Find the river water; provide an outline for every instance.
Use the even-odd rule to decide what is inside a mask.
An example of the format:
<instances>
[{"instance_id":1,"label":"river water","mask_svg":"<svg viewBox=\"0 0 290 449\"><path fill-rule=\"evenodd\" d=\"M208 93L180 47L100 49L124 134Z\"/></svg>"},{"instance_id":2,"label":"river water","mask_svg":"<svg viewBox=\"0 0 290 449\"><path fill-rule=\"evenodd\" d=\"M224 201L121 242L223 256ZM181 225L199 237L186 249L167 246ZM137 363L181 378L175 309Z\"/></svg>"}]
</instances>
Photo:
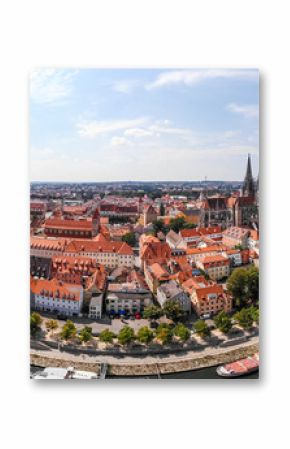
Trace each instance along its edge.
<instances>
[{"instance_id":1,"label":"river water","mask_svg":"<svg viewBox=\"0 0 290 449\"><path fill-rule=\"evenodd\" d=\"M165 374L161 374L161 379L211 379L228 380L232 381L238 378L223 378L217 375L216 371L216 367L212 367L208 368L205 368L197 370L183 372L177 373ZM153 375L151 376L107 376L106 379L158 379L157 375ZM248 375L243 376L237 379L259 379L259 372L255 372ZM37 371L42 370L39 367L31 366L31 375Z\"/></svg>"}]
</instances>

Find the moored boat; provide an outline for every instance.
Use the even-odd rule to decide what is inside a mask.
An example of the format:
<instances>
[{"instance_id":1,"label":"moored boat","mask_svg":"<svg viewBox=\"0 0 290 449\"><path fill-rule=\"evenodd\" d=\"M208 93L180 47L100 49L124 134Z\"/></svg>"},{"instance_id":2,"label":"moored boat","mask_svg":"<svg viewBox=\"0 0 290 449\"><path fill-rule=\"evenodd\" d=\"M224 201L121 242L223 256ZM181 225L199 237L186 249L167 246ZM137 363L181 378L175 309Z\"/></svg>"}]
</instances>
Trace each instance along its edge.
<instances>
[{"instance_id":1,"label":"moored boat","mask_svg":"<svg viewBox=\"0 0 290 449\"><path fill-rule=\"evenodd\" d=\"M42 371L38 371L31 375L31 378L37 380L46 379L51 380L72 379L84 379L82 380L98 379L97 373L87 371L75 370L74 367L63 368L55 367L46 367Z\"/></svg>"},{"instance_id":2,"label":"moored boat","mask_svg":"<svg viewBox=\"0 0 290 449\"><path fill-rule=\"evenodd\" d=\"M219 376L226 377L237 377L245 375L259 370L259 353L257 353L252 356L242 359L236 361L231 363L219 366L216 371Z\"/></svg>"}]
</instances>

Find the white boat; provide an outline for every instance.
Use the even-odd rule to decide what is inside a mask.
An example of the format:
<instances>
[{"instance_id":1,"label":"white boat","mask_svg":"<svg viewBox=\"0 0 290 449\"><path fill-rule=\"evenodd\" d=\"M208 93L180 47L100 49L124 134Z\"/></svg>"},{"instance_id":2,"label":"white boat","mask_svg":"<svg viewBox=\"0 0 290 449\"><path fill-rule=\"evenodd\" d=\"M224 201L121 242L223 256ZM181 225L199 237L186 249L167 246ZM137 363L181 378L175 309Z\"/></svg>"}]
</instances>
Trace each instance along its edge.
<instances>
[{"instance_id":1,"label":"white boat","mask_svg":"<svg viewBox=\"0 0 290 449\"><path fill-rule=\"evenodd\" d=\"M45 379L53 380L68 379L79 379L83 380L98 379L98 375L94 372L77 370L73 367L64 368L54 367L48 367L43 370L35 372L30 378L38 380Z\"/></svg>"}]
</instances>

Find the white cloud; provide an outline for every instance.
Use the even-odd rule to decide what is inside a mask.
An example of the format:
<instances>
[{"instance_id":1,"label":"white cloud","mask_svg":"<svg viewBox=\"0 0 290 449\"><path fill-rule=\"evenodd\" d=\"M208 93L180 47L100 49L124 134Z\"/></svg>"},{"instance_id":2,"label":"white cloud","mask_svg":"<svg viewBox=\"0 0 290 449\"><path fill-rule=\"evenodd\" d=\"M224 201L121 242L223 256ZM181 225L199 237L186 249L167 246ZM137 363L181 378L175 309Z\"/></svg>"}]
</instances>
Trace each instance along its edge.
<instances>
[{"instance_id":1,"label":"white cloud","mask_svg":"<svg viewBox=\"0 0 290 449\"><path fill-rule=\"evenodd\" d=\"M122 80L124 81L119 81L113 84L113 90L120 93L126 93L126 94L130 93L136 88L137 84L138 83L134 80Z\"/></svg>"},{"instance_id":2,"label":"white cloud","mask_svg":"<svg viewBox=\"0 0 290 449\"><path fill-rule=\"evenodd\" d=\"M226 109L234 113L240 114L247 118L255 118L259 116L259 106L257 105L240 105L233 103L226 105Z\"/></svg>"},{"instance_id":3,"label":"white cloud","mask_svg":"<svg viewBox=\"0 0 290 449\"><path fill-rule=\"evenodd\" d=\"M153 132L147 129L141 128L130 128L124 131L124 135L128 136L137 137L143 137L150 136L154 133Z\"/></svg>"},{"instance_id":4,"label":"white cloud","mask_svg":"<svg viewBox=\"0 0 290 449\"><path fill-rule=\"evenodd\" d=\"M119 146L130 145L130 142L126 138L117 136L113 136L111 140L111 145L114 146Z\"/></svg>"},{"instance_id":5,"label":"white cloud","mask_svg":"<svg viewBox=\"0 0 290 449\"><path fill-rule=\"evenodd\" d=\"M120 130L138 126L146 122L146 118L138 118L136 119L123 120L101 121L87 121L79 123L76 125L78 129L78 134L83 137L92 138L96 137L98 135L109 133Z\"/></svg>"},{"instance_id":6,"label":"white cloud","mask_svg":"<svg viewBox=\"0 0 290 449\"><path fill-rule=\"evenodd\" d=\"M128 136L137 137L146 137L151 136L160 137L160 135L165 135L167 134L183 136L183 137L187 136L187 137L191 134L191 130L184 128L180 128L172 126L168 126L174 124L168 120L157 120L145 127L139 128L130 128L124 131L124 135Z\"/></svg>"},{"instance_id":7,"label":"white cloud","mask_svg":"<svg viewBox=\"0 0 290 449\"><path fill-rule=\"evenodd\" d=\"M78 72L75 70L71 70L41 69L39 70L35 70L31 73L30 82L30 94L31 100L37 103L50 105L62 103L65 98L69 97L72 93L73 89L73 82Z\"/></svg>"},{"instance_id":8,"label":"white cloud","mask_svg":"<svg viewBox=\"0 0 290 449\"><path fill-rule=\"evenodd\" d=\"M224 69L215 69L197 70L190 69L192 70L172 70L161 73L153 82L145 86L148 90L174 85L182 84L188 86L192 86L206 79L223 78L234 78L241 79L258 80L258 71L254 70L246 70Z\"/></svg>"}]
</instances>

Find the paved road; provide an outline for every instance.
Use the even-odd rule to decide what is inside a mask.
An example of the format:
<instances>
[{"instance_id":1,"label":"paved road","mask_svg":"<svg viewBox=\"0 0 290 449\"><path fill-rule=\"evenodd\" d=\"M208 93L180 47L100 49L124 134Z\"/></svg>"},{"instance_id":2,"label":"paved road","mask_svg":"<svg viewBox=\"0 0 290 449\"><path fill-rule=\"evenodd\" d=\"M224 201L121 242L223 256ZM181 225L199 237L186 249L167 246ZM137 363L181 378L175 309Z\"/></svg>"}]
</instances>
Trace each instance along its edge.
<instances>
[{"instance_id":1,"label":"paved road","mask_svg":"<svg viewBox=\"0 0 290 449\"><path fill-rule=\"evenodd\" d=\"M120 359L120 355L93 355L81 354L77 355L59 351L55 349L47 350L43 350L31 349L31 354L35 354L51 358L60 358L64 360L69 360L73 363L75 361L115 364L136 364L166 362L171 362L181 360L187 360L202 356L220 354L227 352L230 349L237 349L241 347L244 347L259 343L259 337L255 336L248 341L231 347L222 348L220 347L215 348L207 346L205 346L201 349L197 351L191 350L187 351L185 355L183 352L168 354L141 355L142 357L127 355L124 354Z\"/></svg>"}]
</instances>

